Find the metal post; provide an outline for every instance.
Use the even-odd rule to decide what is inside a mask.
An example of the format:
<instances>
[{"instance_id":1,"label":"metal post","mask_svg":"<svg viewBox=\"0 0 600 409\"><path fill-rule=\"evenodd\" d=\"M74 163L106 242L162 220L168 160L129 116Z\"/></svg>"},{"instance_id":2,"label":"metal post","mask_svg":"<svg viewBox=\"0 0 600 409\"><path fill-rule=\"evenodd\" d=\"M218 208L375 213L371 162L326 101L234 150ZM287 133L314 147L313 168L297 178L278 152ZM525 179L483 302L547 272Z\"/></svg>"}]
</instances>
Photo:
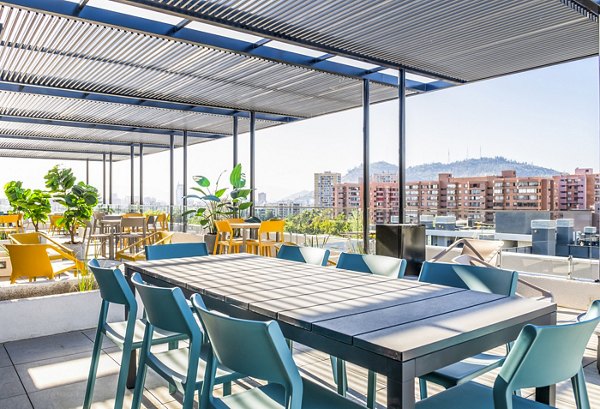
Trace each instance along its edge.
<instances>
[{"instance_id":1,"label":"metal post","mask_svg":"<svg viewBox=\"0 0 600 409\"><path fill-rule=\"evenodd\" d=\"M102 168L103 169L102 178L103 191L102 196L103 204L106 205L106 197L107 199L106 192L106 153L103 153Z\"/></svg>"},{"instance_id":2,"label":"metal post","mask_svg":"<svg viewBox=\"0 0 600 409\"><path fill-rule=\"evenodd\" d=\"M187 160L188 148L188 137L187 130L183 130L183 187L182 191L183 197L182 201L183 207L183 214L187 209L187 198L185 197L187 194L187 170L188 164ZM183 232L187 232L187 219L185 216L182 220L182 228Z\"/></svg>"},{"instance_id":3,"label":"metal post","mask_svg":"<svg viewBox=\"0 0 600 409\"><path fill-rule=\"evenodd\" d=\"M400 224L405 223L405 205L406 199L405 190L406 152L405 154L406 144L406 73L404 69L400 69L399 72L398 98L399 104L399 160L398 165L399 169L398 180L398 218Z\"/></svg>"},{"instance_id":4,"label":"metal post","mask_svg":"<svg viewBox=\"0 0 600 409\"><path fill-rule=\"evenodd\" d=\"M144 203L143 196L143 148L144 147L143 143L140 143L139 146L139 203L141 207Z\"/></svg>"},{"instance_id":5,"label":"metal post","mask_svg":"<svg viewBox=\"0 0 600 409\"><path fill-rule=\"evenodd\" d=\"M90 175L89 168L89 159L86 159L86 184L90 185L89 184L89 173Z\"/></svg>"},{"instance_id":6,"label":"metal post","mask_svg":"<svg viewBox=\"0 0 600 409\"><path fill-rule=\"evenodd\" d=\"M134 146L133 143L130 147L130 205L134 205L135 204L134 197L134 158L135 154L134 150Z\"/></svg>"},{"instance_id":7,"label":"metal post","mask_svg":"<svg viewBox=\"0 0 600 409\"><path fill-rule=\"evenodd\" d=\"M363 247L366 254L369 252L369 234L370 230L369 215L370 188L369 184L370 172L369 134L370 126L369 121L370 105L370 83L368 79L364 79L363 82L363 193L362 197L363 225Z\"/></svg>"},{"instance_id":8,"label":"metal post","mask_svg":"<svg viewBox=\"0 0 600 409\"><path fill-rule=\"evenodd\" d=\"M112 205L113 203L113 186L112 182L113 178L113 155L111 151L109 154L109 204Z\"/></svg>"},{"instance_id":9,"label":"metal post","mask_svg":"<svg viewBox=\"0 0 600 409\"><path fill-rule=\"evenodd\" d=\"M174 204L175 200L174 201L175 196L174 181L174 134L170 134L170 145L169 149L170 155L170 202L169 210L170 220L170 230L173 231L174 224L173 217Z\"/></svg>"},{"instance_id":10,"label":"metal post","mask_svg":"<svg viewBox=\"0 0 600 409\"><path fill-rule=\"evenodd\" d=\"M256 115L253 111L250 114L250 190L251 188L250 196L250 200L253 204L250 212L251 216L254 216L255 206L254 207L255 199L255 147Z\"/></svg>"},{"instance_id":11,"label":"metal post","mask_svg":"<svg viewBox=\"0 0 600 409\"><path fill-rule=\"evenodd\" d=\"M233 116L233 164L234 168L238 163L238 134L239 130L238 125L238 118L237 116Z\"/></svg>"}]
</instances>

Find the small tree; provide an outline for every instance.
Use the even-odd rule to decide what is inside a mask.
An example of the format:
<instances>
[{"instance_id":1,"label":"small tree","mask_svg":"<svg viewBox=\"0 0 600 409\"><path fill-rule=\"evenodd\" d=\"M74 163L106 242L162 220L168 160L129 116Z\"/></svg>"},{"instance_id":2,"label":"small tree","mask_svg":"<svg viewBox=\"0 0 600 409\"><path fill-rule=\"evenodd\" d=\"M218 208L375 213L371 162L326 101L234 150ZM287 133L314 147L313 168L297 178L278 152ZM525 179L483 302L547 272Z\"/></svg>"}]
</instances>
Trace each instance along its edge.
<instances>
[{"instance_id":1,"label":"small tree","mask_svg":"<svg viewBox=\"0 0 600 409\"><path fill-rule=\"evenodd\" d=\"M11 181L6 184L4 188L5 194L15 213L23 213L24 217L30 219L36 232L38 231L40 222L45 222L51 212L50 195L48 192L37 189L22 189L22 181Z\"/></svg>"},{"instance_id":2,"label":"small tree","mask_svg":"<svg viewBox=\"0 0 600 409\"><path fill-rule=\"evenodd\" d=\"M46 181L46 185L56 202L64 206L65 210L62 217L57 221L59 225L63 227L69 232L71 243L75 243L75 235L78 227L90 220L93 214L93 210L98 202L98 193L96 188L83 182L76 183L76 179L71 169L66 168L62 169L55 165L44 177Z\"/></svg>"}]
</instances>

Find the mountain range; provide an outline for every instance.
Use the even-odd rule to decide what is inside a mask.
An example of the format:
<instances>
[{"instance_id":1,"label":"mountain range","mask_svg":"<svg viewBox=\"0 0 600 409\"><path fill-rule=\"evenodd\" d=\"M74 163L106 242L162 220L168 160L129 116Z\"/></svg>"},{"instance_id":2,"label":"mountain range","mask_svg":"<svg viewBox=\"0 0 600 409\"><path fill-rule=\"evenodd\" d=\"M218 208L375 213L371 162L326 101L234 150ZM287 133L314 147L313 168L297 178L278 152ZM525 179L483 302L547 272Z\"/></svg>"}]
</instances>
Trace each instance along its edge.
<instances>
[{"instance_id":1,"label":"mountain range","mask_svg":"<svg viewBox=\"0 0 600 409\"><path fill-rule=\"evenodd\" d=\"M406 170L406 182L415 181L437 180L440 173L451 173L454 177L477 176L485 176L500 175L503 170L515 170L518 176L552 176L562 173L557 170L538 166L531 164L515 161L502 157L485 157L476 159L468 159L460 161L445 163L436 162L408 167ZM375 162L370 165L370 174L385 173L398 173L398 166L384 161ZM342 182L357 182L362 176L362 164L349 170L342 178Z\"/></svg>"}]
</instances>

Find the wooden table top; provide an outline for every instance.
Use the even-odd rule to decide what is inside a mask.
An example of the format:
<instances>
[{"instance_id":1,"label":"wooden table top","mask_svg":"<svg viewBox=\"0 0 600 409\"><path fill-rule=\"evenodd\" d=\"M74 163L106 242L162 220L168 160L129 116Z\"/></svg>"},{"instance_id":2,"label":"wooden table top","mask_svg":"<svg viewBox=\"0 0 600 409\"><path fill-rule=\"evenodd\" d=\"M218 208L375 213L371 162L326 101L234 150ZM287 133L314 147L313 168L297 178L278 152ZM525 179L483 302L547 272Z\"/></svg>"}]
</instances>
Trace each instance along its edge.
<instances>
[{"instance_id":1,"label":"wooden table top","mask_svg":"<svg viewBox=\"0 0 600 409\"><path fill-rule=\"evenodd\" d=\"M171 284L207 296L272 319L396 360L405 361L469 340L527 322L556 311L556 304L524 298L512 298L402 279L389 278L241 253L237 254L126 263L126 267Z\"/></svg>"}]
</instances>

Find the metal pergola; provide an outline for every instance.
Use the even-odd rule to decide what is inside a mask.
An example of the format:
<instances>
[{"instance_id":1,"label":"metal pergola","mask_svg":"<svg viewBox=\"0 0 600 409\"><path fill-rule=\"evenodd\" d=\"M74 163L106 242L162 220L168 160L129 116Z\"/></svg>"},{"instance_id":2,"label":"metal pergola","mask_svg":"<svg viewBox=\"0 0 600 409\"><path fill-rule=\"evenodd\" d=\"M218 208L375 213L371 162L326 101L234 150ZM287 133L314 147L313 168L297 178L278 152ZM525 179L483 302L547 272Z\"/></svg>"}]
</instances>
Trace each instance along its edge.
<instances>
[{"instance_id":1,"label":"metal pergola","mask_svg":"<svg viewBox=\"0 0 600 409\"><path fill-rule=\"evenodd\" d=\"M598 5L590 0L549 0L478 2L468 0L391 2L387 0L297 0L293 1L247 0L230 1L222 0L13 0L0 3L0 155L91 160L101 160L111 168L113 161L131 159L131 196L133 201L133 156L170 150L171 208L174 203L173 148L184 147L184 195L187 189L187 146L232 135L234 140L233 163L237 163L237 134L250 133L250 186L255 188L255 130L363 106L364 226L368 225L369 163L369 104L399 99L399 216L404 220L405 97L471 82L598 55ZM206 29L206 24L229 30L246 36L221 34ZM142 196L142 160L140 160L140 202ZM281 47L280 39L296 48ZM363 237L368 244L368 228ZM113 192L109 181L109 199Z\"/></svg>"}]
</instances>

